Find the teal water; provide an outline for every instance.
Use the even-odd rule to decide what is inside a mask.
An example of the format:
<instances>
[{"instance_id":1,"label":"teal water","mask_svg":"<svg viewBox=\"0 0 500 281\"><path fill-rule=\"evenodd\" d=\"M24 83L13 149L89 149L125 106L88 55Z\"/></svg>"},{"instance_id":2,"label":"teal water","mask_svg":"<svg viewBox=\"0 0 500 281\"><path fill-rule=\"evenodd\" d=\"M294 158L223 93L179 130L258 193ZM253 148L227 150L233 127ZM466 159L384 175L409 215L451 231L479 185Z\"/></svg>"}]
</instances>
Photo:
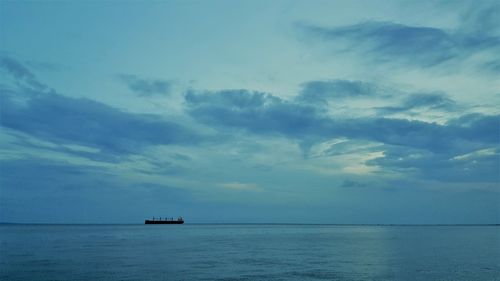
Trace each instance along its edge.
<instances>
[{"instance_id":1,"label":"teal water","mask_svg":"<svg viewBox=\"0 0 500 281\"><path fill-rule=\"evenodd\" d=\"M346 226L324 225L187 225L0 225L0 280L500 280L500 226Z\"/></svg>"}]
</instances>

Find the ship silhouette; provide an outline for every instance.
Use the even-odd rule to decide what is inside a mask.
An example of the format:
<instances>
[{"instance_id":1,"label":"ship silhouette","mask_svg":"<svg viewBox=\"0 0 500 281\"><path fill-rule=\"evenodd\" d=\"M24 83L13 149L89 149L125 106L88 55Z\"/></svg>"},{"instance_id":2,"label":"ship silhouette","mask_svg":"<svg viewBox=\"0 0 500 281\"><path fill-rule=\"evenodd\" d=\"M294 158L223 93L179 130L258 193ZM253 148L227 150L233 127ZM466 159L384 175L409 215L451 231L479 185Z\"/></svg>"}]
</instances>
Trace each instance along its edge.
<instances>
[{"instance_id":1,"label":"ship silhouette","mask_svg":"<svg viewBox=\"0 0 500 281\"><path fill-rule=\"evenodd\" d=\"M182 215L175 220L172 218L166 218L162 219L161 217L157 219L156 220L154 216L152 220L147 219L145 220L145 224L183 224L184 222Z\"/></svg>"}]
</instances>

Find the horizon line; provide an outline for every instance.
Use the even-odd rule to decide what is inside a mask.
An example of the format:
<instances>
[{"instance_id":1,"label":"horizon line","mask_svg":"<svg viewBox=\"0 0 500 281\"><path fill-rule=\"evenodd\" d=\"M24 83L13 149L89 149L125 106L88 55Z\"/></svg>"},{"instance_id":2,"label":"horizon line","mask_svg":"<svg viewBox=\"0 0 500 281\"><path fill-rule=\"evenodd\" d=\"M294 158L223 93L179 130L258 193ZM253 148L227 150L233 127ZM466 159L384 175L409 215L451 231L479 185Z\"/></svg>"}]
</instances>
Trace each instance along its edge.
<instances>
[{"instance_id":1,"label":"horizon line","mask_svg":"<svg viewBox=\"0 0 500 281\"><path fill-rule=\"evenodd\" d=\"M184 225L302 225L333 226L500 226L500 223L293 223L271 222L247 222L249 223L241 222L243 223L235 222L200 222L186 223L185 221ZM58 223L36 222L0 222L0 225L144 225L144 223L73 223Z\"/></svg>"}]
</instances>

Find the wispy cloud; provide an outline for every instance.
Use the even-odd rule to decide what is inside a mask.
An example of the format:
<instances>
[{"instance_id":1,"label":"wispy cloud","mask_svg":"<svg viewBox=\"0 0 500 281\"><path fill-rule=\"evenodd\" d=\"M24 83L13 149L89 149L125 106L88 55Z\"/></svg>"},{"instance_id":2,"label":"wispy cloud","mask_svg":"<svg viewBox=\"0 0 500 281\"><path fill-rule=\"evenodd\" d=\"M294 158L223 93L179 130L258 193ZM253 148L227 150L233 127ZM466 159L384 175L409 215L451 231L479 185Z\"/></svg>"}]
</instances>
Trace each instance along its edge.
<instances>
[{"instance_id":1,"label":"wispy cloud","mask_svg":"<svg viewBox=\"0 0 500 281\"><path fill-rule=\"evenodd\" d=\"M172 90L172 81L164 80L160 80L144 79L139 77L135 75L127 74L122 74L117 76L127 85L130 90L140 96L146 97L157 96L165 96L170 94Z\"/></svg>"},{"instance_id":2,"label":"wispy cloud","mask_svg":"<svg viewBox=\"0 0 500 281\"><path fill-rule=\"evenodd\" d=\"M306 30L319 38L332 42L337 42L344 39L345 48L378 55L377 59L389 61L393 59L403 60L424 66L430 66L441 63L456 56L455 52L456 44L446 32L435 28L421 27L413 27L387 22L367 22L349 26L334 28L325 28L317 26L305 26Z\"/></svg>"},{"instance_id":3,"label":"wispy cloud","mask_svg":"<svg viewBox=\"0 0 500 281\"><path fill-rule=\"evenodd\" d=\"M222 183L218 185L225 189L241 191L261 191L257 184L251 183L231 182L227 182L229 183Z\"/></svg>"},{"instance_id":4,"label":"wispy cloud","mask_svg":"<svg viewBox=\"0 0 500 281\"><path fill-rule=\"evenodd\" d=\"M326 27L310 24L298 24L299 28L311 37L309 39L321 41L330 44L339 51L356 52L378 63L398 63L402 65L426 68L440 65L449 62L462 61L476 54L481 53L486 57L480 64L490 65L489 70L496 71L497 69L494 65L500 51L500 38L498 33L492 32L496 28L495 11L499 6L487 6L463 16L464 23L455 30L448 30L426 26L413 26L386 21L367 21L351 25L336 27Z\"/></svg>"},{"instance_id":5,"label":"wispy cloud","mask_svg":"<svg viewBox=\"0 0 500 281\"><path fill-rule=\"evenodd\" d=\"M455 101L450 98L444 93L434 92L436 93L414 93L409 95L403 100L402 104L395 106L389 106L376 108L380 114L390 114L402 112L406 112L415 109L427 109L436 110L453 111L459 108Z\"/></svg>"},{"instance_id":6,"label":"wispy cloud","mask_svg":"<svg viewBox=\"0 0 500 281\"><path fill-rule=\"evenodd\" d=\"M361 81L354 81L336 79L332 80L310 81L302 84L302 89L296 99L301 102L314 103L328 103L328 101L349 98L387 98L391 96L391 94L375 84Z\"/></svg>"},{"instance_id":7,"label":"wispy cloud","mask_svg":"<svg viewBox=\"0 0 500 281\"><path fill-rule=\"evenodd\" d=\"M200 138L198 134L182 125L158 115L130 113L90 99L69 97L58 94L53 90L49 92L44 91L47 87L36 80L35 76L21 63L12 59L3 60L3 67L9 70L12 77L28 84L32 88L26 89L23 84L16 89L0 89L0 99L2 107L0 114L0 124L5 127L25 133L43 140L70 145L78 145L98 149L101 153L114 154L126 154L139 151L144 147L152 145L191 144L198 142ZM80 151L78 153L91 155L94 154Z\"/></svg>"},{"instance_id":8,"label":"wispy cloud","mask_svg":"<svg viewBox=\"0 0 500 281\"><path fill-rule=\"evenodd\" d=\"M0 57L0 69L6 72L15 79L16 83L20 86L27 87L27 88L39 91L45 91L49 89L47 86L40 82L38 80L34 74L26 67L21 63L13 58L7 57Z\"/></svg>"}]
</instances>

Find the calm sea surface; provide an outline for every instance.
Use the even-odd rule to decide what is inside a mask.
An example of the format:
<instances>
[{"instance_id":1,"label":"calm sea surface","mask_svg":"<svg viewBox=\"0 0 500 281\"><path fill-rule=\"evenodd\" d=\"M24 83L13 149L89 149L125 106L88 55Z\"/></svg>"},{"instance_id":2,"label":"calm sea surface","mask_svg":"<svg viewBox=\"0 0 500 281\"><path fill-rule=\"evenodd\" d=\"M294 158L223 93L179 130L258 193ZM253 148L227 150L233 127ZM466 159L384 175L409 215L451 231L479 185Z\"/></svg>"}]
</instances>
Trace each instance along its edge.
<instances>
[{"instance_id":1,"label":"calm sea surface","mask_svg":"<svg viewBox=\"0 0 500 281\"><path fill-rule=\"evenodd\" d=\"M345 226L323 225L187 225L0 225L0 280L500 280L500 226Z\"/></svg>"}]
</instances>

